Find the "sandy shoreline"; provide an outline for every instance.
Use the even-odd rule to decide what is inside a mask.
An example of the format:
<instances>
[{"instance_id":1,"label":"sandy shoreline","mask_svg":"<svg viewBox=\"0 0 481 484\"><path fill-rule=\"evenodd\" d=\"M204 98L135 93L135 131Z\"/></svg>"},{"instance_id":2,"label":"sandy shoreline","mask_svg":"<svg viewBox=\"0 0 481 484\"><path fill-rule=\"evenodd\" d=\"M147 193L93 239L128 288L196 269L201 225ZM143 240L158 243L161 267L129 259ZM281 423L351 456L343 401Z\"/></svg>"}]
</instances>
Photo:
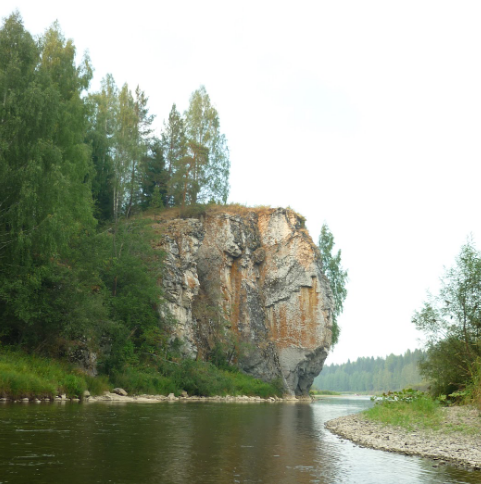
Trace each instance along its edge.
<instances>
[{"instance_id":1,"label":"sandy shoreline","mask_svg":"<svg viewBox=\"0 0 481 484\"><path fill-rule=\"evenodd\" d=\"M444 415L443 428L439 431L419 429L411 431L398 427L389 426L368 420L363 414L356 414L342 417L326 422L325 427L334 433L351 441L365 447L434 459L439 464L448 463L481 471L481 419L476 409L468 407L449 407L443 409ZM459 432L459 427L469 428L469 432Z\"/></svg>"}]
</instances>

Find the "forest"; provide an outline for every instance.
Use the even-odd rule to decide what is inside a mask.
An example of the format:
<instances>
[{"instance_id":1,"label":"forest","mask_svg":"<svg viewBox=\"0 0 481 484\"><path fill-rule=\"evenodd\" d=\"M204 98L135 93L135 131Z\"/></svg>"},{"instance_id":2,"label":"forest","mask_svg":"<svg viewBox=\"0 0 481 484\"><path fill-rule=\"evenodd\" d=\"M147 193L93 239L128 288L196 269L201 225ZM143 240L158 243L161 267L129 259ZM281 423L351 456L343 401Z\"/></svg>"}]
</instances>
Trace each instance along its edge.
<instances>
[{"instance_id":1,"label":"forest","mask_svg":"<svg viewBox=\"0 0 481 484\"><path fill-rule=\"evenodd\" d=\"M221 131L219 115L203 85L192 93L187 110L181 114L174 103L158 136L153 129L154 115L150 112L147 95L140 87L118 86L111 75L105 76L97 93L89 89L94 69L87 55L78 60L74 43L65 37L56 22L37 39L25 29L20 14L14 13L5 19L0 29L0 350L20 349L27 354L62 360L88 359L94 355L100 355L94 366L110 378L125 376L132 367L156 374L158 391L163 384L158 378L177 379L177 385L167 382L173 388L188 387L184 380L196 370L206 371L201 362L195 368L187 362L168 365L176 356L176 349L167 343L172 318L160 310L163 303L161 290L157 282L162 271L162 252L151 249L148 218L141 215L151 209L178 207L181 211L202 203L226 203L229 191L229 151L225 135ZM192 391L207 393L214 390L195 388L201 378L192 378Z\"/></svg>"},{"instance_id":2,"label":"forest","mask_svg":"<svg viewBox=\"0 0 481 484\"><path fill-rule=\"evenodd\" d=\"M402 355L391 354L385 357L362 357L352 362L349 359L347 363L339 364L325 365L321 373L314 381L313 387L319 390L326 390L342 392L374 392L397 391L405 388L418 386L422 383L423 379L419 371L418 365L425 355L424 351L417 349L413 351L408 350Z\"/></svg>"}]
</instances>

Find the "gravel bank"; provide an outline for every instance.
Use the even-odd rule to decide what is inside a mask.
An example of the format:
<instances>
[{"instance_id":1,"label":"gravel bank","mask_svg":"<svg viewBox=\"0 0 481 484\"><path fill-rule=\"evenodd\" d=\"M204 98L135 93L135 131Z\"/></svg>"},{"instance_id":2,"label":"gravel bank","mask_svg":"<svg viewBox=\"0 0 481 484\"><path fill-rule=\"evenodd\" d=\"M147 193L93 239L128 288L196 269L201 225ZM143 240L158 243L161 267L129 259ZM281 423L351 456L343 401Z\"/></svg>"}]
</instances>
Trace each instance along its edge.
<instances>
[{"instance_id":1,"label":"gravel bank","mask_svg":"<svg viewBox=\"0 0 481 484\"><path fill-rule=\"evenodd\" d=\"M368 420L362 413L339 418L326 422L325 427L337 435L348 439L360 445L376 449L435 459L439 464L448 463L481 470L481 419L477 410L469 407L449 407L442 410L445 416L441 430L434 430L416 429L411 431L398 427L390 426ZM459 430L464 427L464 431Z\"/></svg>"},{"instance_id":2,"label":"gravel bank","mask_svg":"<svg viewBox=\"0 0 481 484\"><path fill-rule=\"evenodd\" d=\"M248 396L244 395L238 396L213 396L209 397L201 396L188 396L187 394L177 397L172 393L167 396L146 394L142 395L128 395L124 390L122 394L111 392L106 392L100 396L91 396L88 391L81 401L78 397L70 398L65 395L61 395L54 397L44 397L40 399L35 397L15 399L6 397L0 398L0 403L21 403L62 402L82 402L86 403L103 402L136 403L175 402L184 402L250 402L254 403L259 402L276 403L274 402L312 403L311 396L297 396L285 395L282 397L268 397L264 398L257 396Z\"/></svg>"},{"instance_id":3,"label":"gravel bank","mask_svg":"<svg viewBox=\"0 0 481 484\"><path fill-rule=\"evenodd\" d=\"M270 403L286 401L300 401L295 397L283 397L285 398L273 397L264 398L257 396L215 396L211 397L191 396L184 395L186 396L175 397L173 393L168 396L158 395L143 395L133 396L121 395L108 392L101 396L90 397L84 401L89 403L96 402L132 402L143 403L166 402L182 401L185 402L189 401L200 402L266 402Z\"/></svg>"}]
</instances>

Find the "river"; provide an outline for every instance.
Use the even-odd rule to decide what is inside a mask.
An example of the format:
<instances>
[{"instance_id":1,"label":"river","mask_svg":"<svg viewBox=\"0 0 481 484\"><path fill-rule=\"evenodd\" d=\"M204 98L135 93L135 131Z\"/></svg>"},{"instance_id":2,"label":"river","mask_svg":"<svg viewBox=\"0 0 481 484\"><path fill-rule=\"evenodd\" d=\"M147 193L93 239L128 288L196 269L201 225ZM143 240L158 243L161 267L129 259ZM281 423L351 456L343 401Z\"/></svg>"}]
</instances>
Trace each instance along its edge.
<instances>
[{"instance_id":1,"label":"river","mask_svg":"<svg viewBox=\"0 0 481 484\"><path fill-rule=\"evenodd\" d=\"M64 403L46 404L0 404L0 484L86 484L100 483L125 484L192 483L345 484L416 484L481 483L481 472L460 470L450 466L434 467L432 461L358 447L332 434L324 428L324 421L366 409L371 403L366 397L328 398L312 403L206 403L186 402L143 404Z\"/></svg>"}]
</instances>

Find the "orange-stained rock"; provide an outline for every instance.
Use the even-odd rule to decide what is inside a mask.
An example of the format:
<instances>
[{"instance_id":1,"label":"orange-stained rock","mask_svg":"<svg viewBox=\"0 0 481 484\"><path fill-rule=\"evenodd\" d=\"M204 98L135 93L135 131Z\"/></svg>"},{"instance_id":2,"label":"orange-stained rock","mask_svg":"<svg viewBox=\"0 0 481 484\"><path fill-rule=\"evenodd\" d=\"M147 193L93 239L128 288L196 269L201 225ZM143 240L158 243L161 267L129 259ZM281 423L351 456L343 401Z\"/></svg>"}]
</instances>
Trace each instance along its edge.
<instances>
[{"instance_id":1,"label":"orange-stained rock","mask_svg":"<svg viewBox=\"0 0 481 484\"><path fill-rule=\"evenodd\" d=\"M246 209L233 211L226 207L224 211L216 210L208 211L200 219L177 219L160 221L161 240L159 246L166 251L166 268L163 283L170 311L177 321L173 335L183 341L185 356L207 358L216 345L222 349L226 358L249 374L267 381L280 378L287 392L298 395L307 394L314 378L321 370L331 343L331 312L333 301L329 283L323 273L318 249L305 229L299 216L290 209Z\"/></svg>"}]
</instances>

